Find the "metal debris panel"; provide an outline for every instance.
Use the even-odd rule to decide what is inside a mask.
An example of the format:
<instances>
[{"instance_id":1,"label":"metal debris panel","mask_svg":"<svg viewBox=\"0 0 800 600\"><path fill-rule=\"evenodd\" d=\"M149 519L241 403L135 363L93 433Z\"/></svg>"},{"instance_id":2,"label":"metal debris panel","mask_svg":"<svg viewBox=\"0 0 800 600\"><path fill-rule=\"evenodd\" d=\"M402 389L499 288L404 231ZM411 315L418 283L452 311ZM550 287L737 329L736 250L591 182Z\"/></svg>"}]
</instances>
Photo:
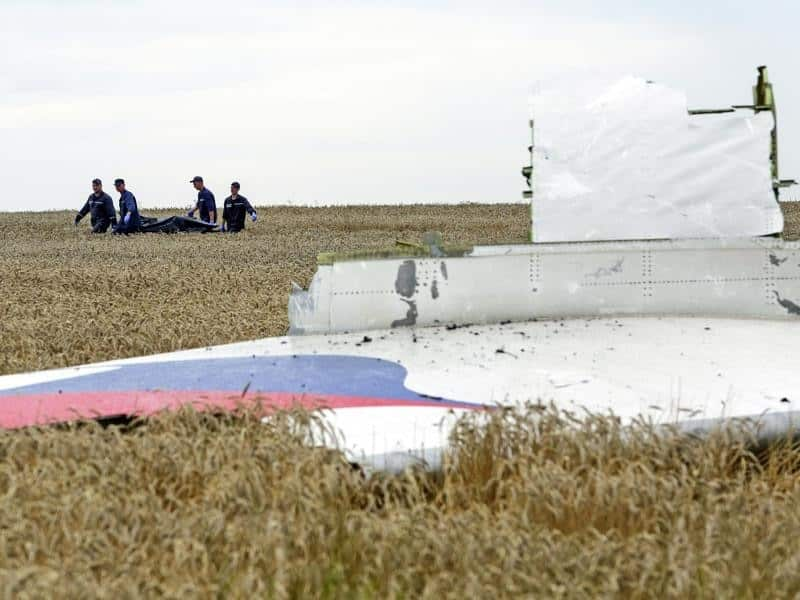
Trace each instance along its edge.
<instances>
[{"instance_id":1,"label":"metal debris panel","mask_svg":"<svg viewBox=\"0 0 800 600\"><path fill-rule=\"evenodd\" d=\"M529 323L452 328L398 329L355 334L275 338L64 369L0 377L0 427L11 427L64 422L80 417L97 418L147 414L188 404L215 410L228 410L258 400L266 406L285 407L297 403L310 407L328 407L331 424L341 433L339 444L351 459L371 468L394 470L423 461L430 467L438 466L455 418L467 411L527 402L553 402L559 408L576 412L612 413L627 421L640 416L662 424L677 424L691 431L719 425L722 419L750 416L770 426L762 433L776 436L797 427L800 380L795 354L800 321L753 321L733 319L666 318L549 320Z\"/></svg>"},{"instance_id":2,"label":"metal debris panel","mask_svg":"<svg viewBox=\"0 0 800 600\"><path fill-rule=\"evenodd\" d=\"M545 318L636 315L722 316L783 319L800 317L800 243L769 238L749 239L604 242L577 244L534 244L511 246L475 246L468 255L457 257L403 257L374 260L344 260L320 267L307 292L296 287L289 301L290 332L295 334L328 333L381 328L416 327L456 324L477 324Z\"/></svg>"},{"instance_id":3,"label":"metal debris panel","mask_svg":"<svg viewBox=\"0 0 800 600\"><path fill-rule=\"evenodd\" d=\"M537 242L734 237L766 235L782 231L783 220L773 192L770 159L773 116L769 111L733 110L723 113L689 115L685 93L642 79L629 77L613 83L571 82L569 86L547 88L535 95L532 102L535 119L535 145L533 157L533 239Z\"/></svg>"}]
</instances>

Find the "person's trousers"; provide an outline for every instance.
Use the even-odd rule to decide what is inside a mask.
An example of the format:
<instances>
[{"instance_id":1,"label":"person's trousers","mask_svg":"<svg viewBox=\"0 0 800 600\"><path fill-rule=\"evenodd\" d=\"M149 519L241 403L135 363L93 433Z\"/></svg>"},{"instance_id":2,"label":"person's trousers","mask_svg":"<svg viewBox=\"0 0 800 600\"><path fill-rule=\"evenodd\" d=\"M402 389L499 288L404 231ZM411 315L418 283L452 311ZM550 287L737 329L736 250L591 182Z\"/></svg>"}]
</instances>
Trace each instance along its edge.
<instances>
[{"instance_id":1,"label":"person's trousers","mask_svg":"<svg viewBox=\"0 0 800 600\"><path fill-rule=\"evenodd\" d=\"M111 224L110 220L106 219L100 219L93 224L92 229L92 233L98 234L106 232Z\"/></svg>"},{"instance_id":2,"label":"person's trousers","mask_svg":"<svg viewBox=\"0 0 800 600\"><path fill-rule=\"evenodd\" d=\"M140 218L131 218L126 225L125 221L120 221L118 225L114 231L114 233L119 234L125 234L136 233L140 231Z\"/></svg>"}]
</instances>

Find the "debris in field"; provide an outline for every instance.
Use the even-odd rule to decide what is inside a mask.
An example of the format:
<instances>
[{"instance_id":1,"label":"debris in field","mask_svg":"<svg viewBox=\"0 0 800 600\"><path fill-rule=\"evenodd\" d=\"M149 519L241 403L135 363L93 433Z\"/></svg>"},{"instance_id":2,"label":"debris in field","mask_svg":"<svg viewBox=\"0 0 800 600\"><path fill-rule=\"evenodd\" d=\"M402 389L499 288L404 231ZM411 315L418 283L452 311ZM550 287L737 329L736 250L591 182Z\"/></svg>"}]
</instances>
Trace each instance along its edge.
<instances>
[{"instance_id":1,"label":"debris in field","mask_svg":"<svg viewBox=\"0 0 800 600\"><path fill-rule=\"evenodd\" d=\"M516 359L519 358L514 354L510 352L509 352L503 348L499 348L494 352L497 354L503 354L511 356Z\"/></svg>"},{"instance_id":2,"label":"debris in field","mask_svg":"<svg viewBox=\"0 0 800 600\"><path fill-rule=\"evenodd\" d=\"M445 326L446 331L451 331L463 328L468 328L473 327L471 323L458 324L454 323L450 323Z\"/></svg>"}]
</instances>

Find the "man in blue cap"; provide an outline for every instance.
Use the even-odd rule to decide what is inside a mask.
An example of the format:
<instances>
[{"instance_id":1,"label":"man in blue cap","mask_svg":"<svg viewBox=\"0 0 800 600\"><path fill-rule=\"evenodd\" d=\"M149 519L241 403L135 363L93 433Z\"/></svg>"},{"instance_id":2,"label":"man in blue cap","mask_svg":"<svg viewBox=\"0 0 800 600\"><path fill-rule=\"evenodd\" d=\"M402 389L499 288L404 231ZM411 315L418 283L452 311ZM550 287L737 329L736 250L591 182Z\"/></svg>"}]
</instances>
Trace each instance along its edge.
<instances>
[{"instance_id":1,"label":"man in blue cap","mask_svg":"<svg viewBox=\"0 0 800 600\"><path fill-rule=\"evenodd\" d=\"M257 218L257 213L249 202L246 197L239 195L240 185L237 181L231 182L231 196L225 199L222 220L222 231L237 232L243 230L245 226L245 213L249 214L254 223Z\"/></svg>"},{"instance_id":2,"label":"man in blue cap","mask_svg":"<svg viewBox=\"0 0 800 600\"><path fill-rule=\"evenodd\" d=\"M99 178L92 181L93 194L90 194L86 202L75 217L74 221L76 228L80 221L87 213L91 214L92 233L104 233L108 230L109 226L116 227L117 223L115 210L113 202L110 196L103 191L102 186L102 182Z\"/></svg>"},{"instance_id":3,"label":"man in blue cap","mask_svg":"<svg viewBox=\"0 0 800 600\"><path fill-rule=\"evenodd\" d=\"M200 220L210 223L217 223L217 212L214 194L209 189L204 186L203 178L199 176L195 176L190 182L198 192L198 197L196 205L193 209L188 212L188 217L193 217L195 210L199 211L199 216Z\"/></svg>"},{"instance_id":4,"label":"man in blue cap","mask_svg":"<svg viewBox=\"0 0 800 600\"><path fill-rule=\"evenodd\" d=\"M115 228L114 233L121 234L137 233L140 229L141 222L136 199L132 193L126 189L125 181L119 177L114 184L116 189L120 194L119 204L120 220L119 225Z\"/></svg>"}]
</instances>

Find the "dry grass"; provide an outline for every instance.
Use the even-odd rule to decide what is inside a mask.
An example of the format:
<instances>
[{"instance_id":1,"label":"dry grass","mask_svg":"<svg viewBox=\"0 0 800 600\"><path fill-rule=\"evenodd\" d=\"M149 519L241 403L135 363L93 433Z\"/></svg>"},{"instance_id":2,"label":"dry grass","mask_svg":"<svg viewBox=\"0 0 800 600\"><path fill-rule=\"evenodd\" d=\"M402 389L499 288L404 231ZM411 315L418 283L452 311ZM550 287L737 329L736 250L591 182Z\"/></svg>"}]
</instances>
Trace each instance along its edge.
<instances>
[{"instance_id":1,"label":"dry grass","mask_svg":"<svg viewBox=\"0 0 800 600\"><path fill-rule=\"evenodd\" d=\"M784 238L788 240L796 240L800 239L800 202L794 201L792 202L782 202L781 205L784 215L785 222L784 227Z\"/></svg>"},{"instance_id":2,"label":"dry grass","mask_svg":"<svg viewBox=\"0 0 800 600\"><path fill-rule=\"evenodd\" d=\"M299 208L260 208L259 221L237 236L197 235L91 236L85 223L78 231L71 225L74 213L0 214L0 288L4 293L0 309L0 374L55 367L280 335L288 330L287 305L291 280L305 286L315 271L317 253L392 246L396 237L418 241L425 230L441 230L446 241L491 242L501 240L525 241L528 229L527 208L521 205L471 206L456 207L428 206L307 209Z\"/></svg>"},{"instance_id":3,"label":"dry grass","mask_svg":"<svg viewBox=\"0 0 800 600\"><path fill-rule=\"evenodd\" d=\"M403 477L367 476L352 469L338 454L305 443L308 431L323 431L308 414L283 414L266 425L247 415L218 418L186 411L153 419L128 432L93 425L57 430L0 433L0 588L5 596L136 597L140 596L269 597L592 597L795 597L800 591L798 452L784 447L758 459L724 435L701 443L657 434L644 425L624 434L613 420L593 418L578 427L553 412L531 408L526 412L496 412L487 425L465 420L454 437L455 447L443 474L409 473Z\"/></svg>"}]
</instances>

